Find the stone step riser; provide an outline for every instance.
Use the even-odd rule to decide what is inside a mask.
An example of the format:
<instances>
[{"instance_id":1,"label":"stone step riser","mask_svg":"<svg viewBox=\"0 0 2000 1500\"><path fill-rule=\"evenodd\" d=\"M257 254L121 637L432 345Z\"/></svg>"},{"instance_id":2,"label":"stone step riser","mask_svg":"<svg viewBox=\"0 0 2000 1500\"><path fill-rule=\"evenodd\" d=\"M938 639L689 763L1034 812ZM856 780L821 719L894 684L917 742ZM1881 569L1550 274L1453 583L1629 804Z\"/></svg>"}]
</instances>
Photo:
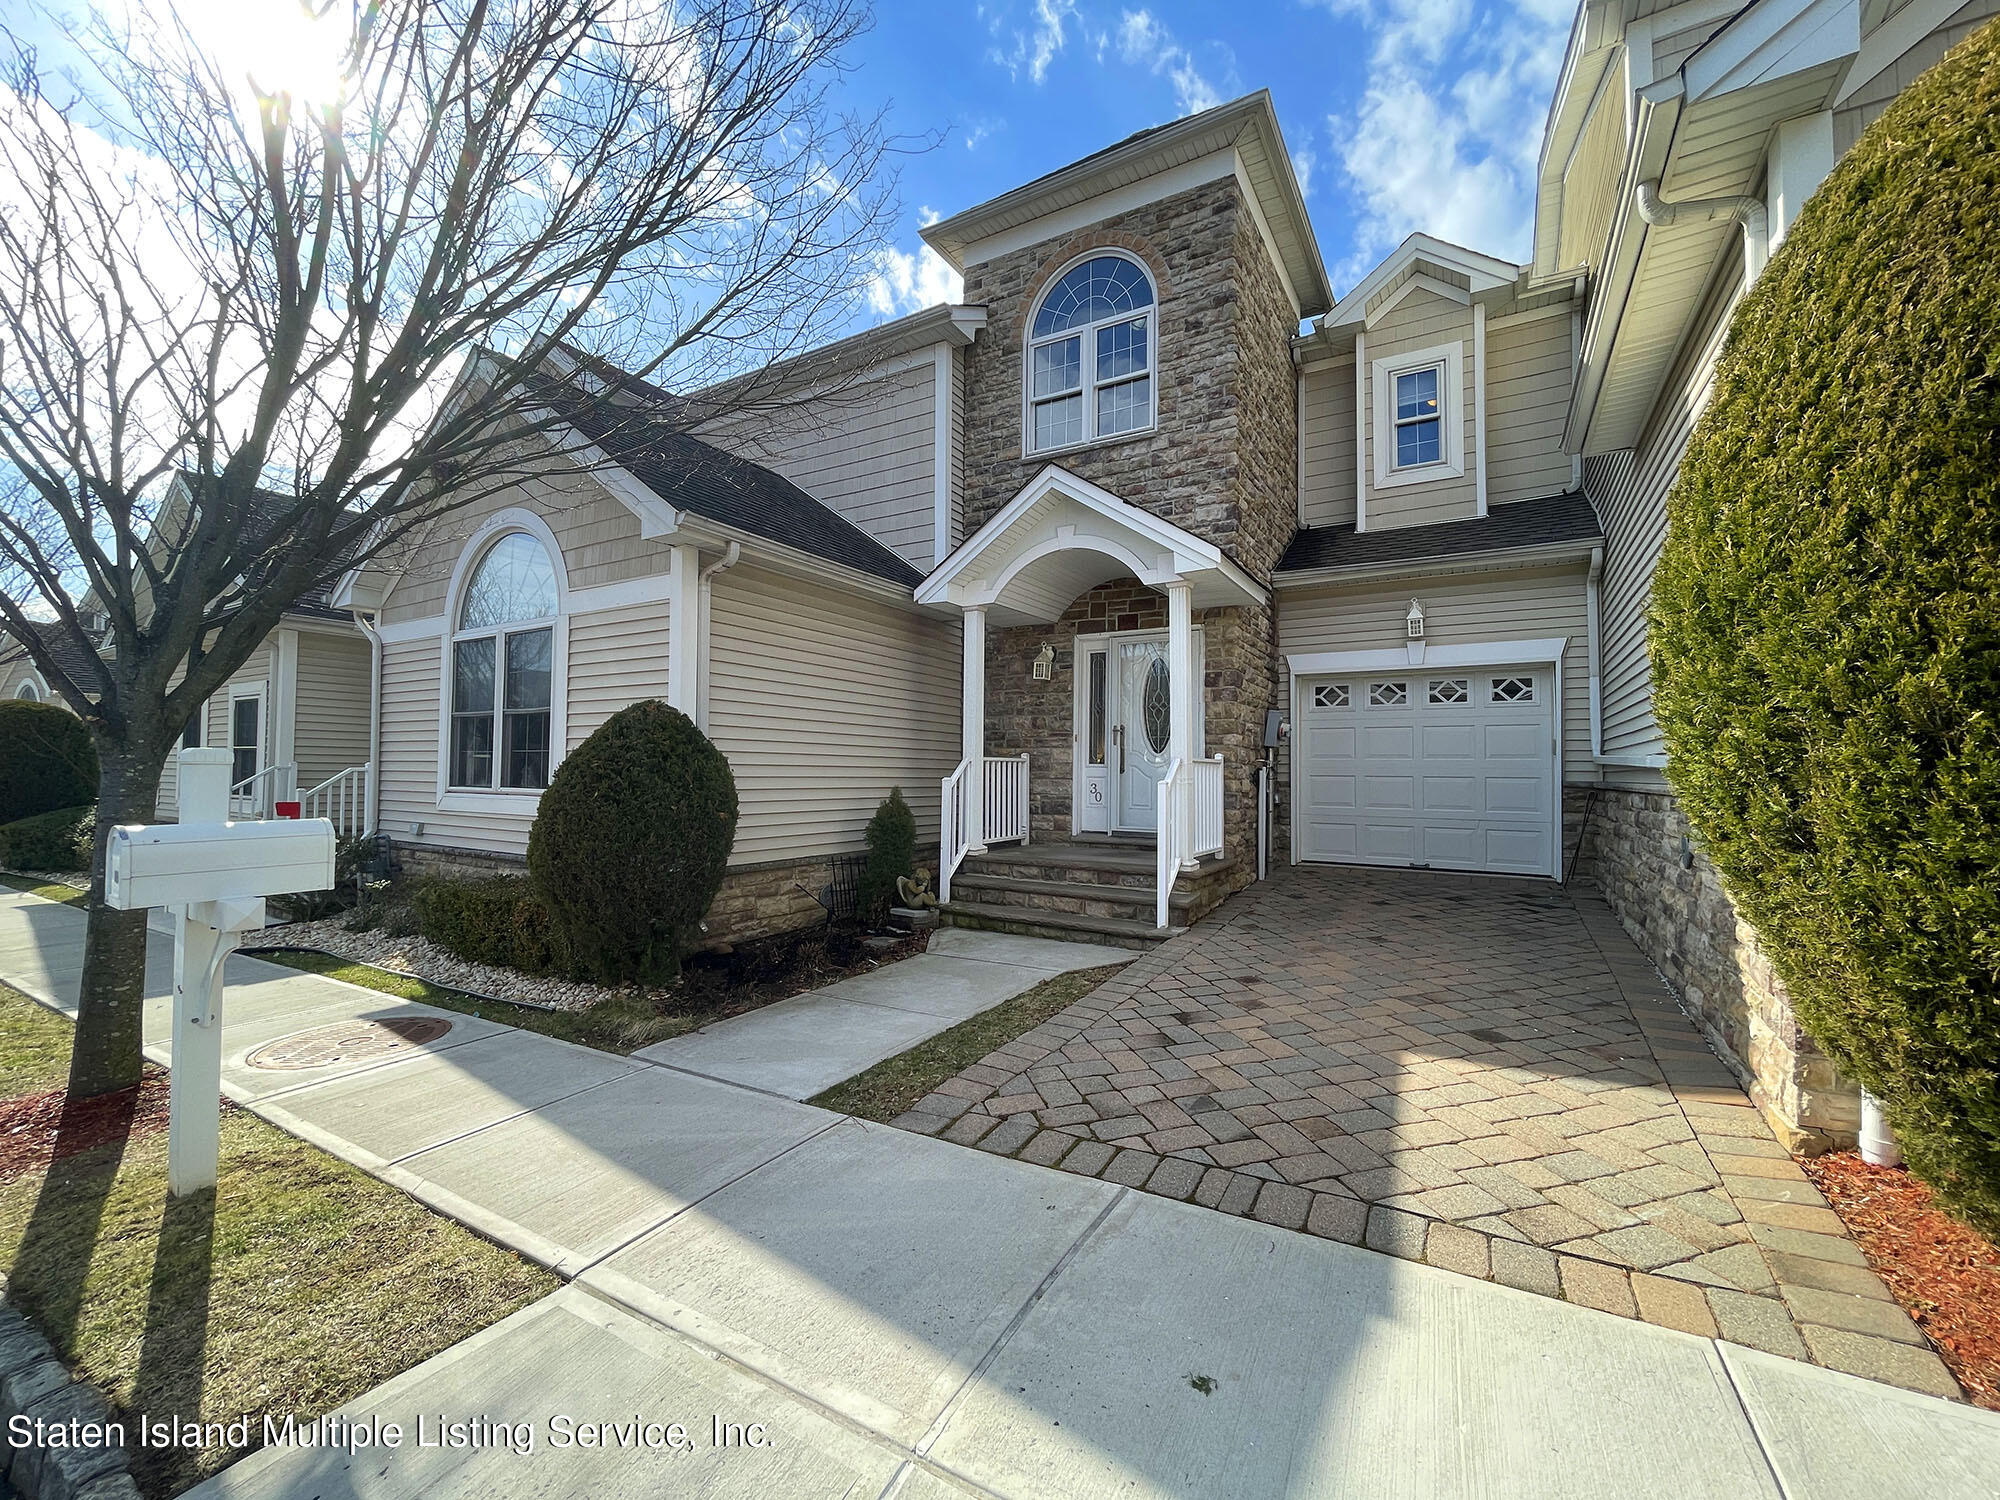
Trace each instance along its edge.
<instances>
[{"instance_id":1,"label":"stone step riser","mask_svg":"<svg viewBox=\"0 0 2000 1500\"><path fill-rule=\"evenodd\" d=\"M1104 886L1105 896L1083 894L1091 888L1085 887L1076 895L1021 888L992 877L972 881L954 880L953 895L958 899L1025 910L1063 911L1083 915L1134 920L1151 917L1156 907L1152 890L1126 890ZM1173 900L1174 910L1181 910L1193 903L1186 894L1177 892Z\"/></svg>"}]
</instances>

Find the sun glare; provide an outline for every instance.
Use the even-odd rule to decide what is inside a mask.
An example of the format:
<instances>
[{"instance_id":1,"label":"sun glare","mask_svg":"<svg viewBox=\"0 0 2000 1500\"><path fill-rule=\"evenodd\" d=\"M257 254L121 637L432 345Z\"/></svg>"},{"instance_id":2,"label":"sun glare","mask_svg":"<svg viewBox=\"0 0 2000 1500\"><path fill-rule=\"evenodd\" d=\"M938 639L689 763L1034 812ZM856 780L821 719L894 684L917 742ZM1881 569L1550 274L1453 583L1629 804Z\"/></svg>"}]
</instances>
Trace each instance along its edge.
<instances>
[{"instance_id":1,"label":"sun glare","mask_svg":"<svg viewBox=\"0 0 2000 1500\"><path fill-rule=\"evenodd\" d=\"M344 0L322 1L309 7L296 0L200 0L182 9L200 41L211 50L232 80L247 80L263 95L287 94L298 104L320 105L336 101L343 93L346 50L350 35L351 8Z\"/></svg>"}]
</instances>

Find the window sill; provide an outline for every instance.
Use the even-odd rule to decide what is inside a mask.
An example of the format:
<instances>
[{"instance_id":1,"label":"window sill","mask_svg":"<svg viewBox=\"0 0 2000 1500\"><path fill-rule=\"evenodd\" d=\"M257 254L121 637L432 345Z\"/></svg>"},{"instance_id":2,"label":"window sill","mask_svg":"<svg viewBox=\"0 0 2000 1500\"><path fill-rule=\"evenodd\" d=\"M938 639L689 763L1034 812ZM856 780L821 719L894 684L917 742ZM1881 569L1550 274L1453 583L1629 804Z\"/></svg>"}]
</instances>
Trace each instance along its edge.
<instances>
[{"instance_id":1,"label":"window sill","mask_svg":"<svg viewBox=\"0 0 2000 1500\"><path fill-rule=\"evenodd\" d=\"M512 816L533 816L538 809L542 789L524 789L482 790L456 789L439 792L436 805L442 811L468 812Z\"/></svg>"},{"instance_id":2,"label":"window sill","mask_svg":"<svg viewBox=\"0 0 2000 1500\"><path fill-rule=\"evenodd\" d=\"M1125 445L1155 437L1161 430L1156 423L1149 427L1104 438L1097 438L1057 447L1024 451L1023 462L1045 461Z\"/></svg>"},{"instance_id":3,"label":"window sill","mask_svg":"<svg viewBox=\"0 0 2000 1500\"><path fill-rule=\"evenodd\" d=\"M1463 465L1442 461L1437 463L1390 470L1376 477L1374 488L1380 490L1412 485L1464 479L1466 471Z\"/></svg>"}]
</instances>

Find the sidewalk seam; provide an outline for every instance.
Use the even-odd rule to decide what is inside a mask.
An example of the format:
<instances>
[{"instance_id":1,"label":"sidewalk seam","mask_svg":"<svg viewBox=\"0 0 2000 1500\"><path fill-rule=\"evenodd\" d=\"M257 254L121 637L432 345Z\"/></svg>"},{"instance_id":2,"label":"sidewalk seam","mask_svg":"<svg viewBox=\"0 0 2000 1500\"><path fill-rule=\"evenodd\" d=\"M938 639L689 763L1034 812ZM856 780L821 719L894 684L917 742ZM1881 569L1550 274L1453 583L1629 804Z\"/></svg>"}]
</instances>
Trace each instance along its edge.
<instances>
[{"instance_id":1,"label":"sidewalk seam","mask_svg":"<svg viewBox=\"0 0 2000 1500\"><path fill-rule=\"evenodd\" d=\"M1742 1413L1755 1442L1760 1456L1771 1474L1775 1488L1782 1500L1791 1500L1791 1493L1772 1456L1763 1434L1738 1382L1733 1368L1721 1348L1722 1340L1710 1340L1718 1363L1722 1366L1730 1391Z\"/></svg>"}]
</instances>

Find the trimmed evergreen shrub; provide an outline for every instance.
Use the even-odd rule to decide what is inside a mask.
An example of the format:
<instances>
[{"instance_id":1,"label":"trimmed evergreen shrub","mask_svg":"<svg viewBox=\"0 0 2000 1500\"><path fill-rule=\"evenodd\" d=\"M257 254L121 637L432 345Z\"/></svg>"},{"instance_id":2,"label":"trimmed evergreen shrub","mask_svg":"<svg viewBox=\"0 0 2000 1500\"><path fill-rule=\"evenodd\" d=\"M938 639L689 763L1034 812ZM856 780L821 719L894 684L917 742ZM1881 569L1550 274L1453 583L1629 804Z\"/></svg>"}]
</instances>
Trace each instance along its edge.
<instances>
[{"instance_id":1,"label":"trimmed evergreen shrub","mask_svg":"<svg viewBox=\"0 0 2000 1500\"><path fill-rule=\"evenodd\" d=\"M94 854L95 806L83 806L45 812L0 826L0 864L19 870L39 872L65 872L89 870Z\"/></svg>"},{"instance_id":2,"label":"trimmed evergreen shrub","mask_svg":"<svg viewBox=\"0 0 2000 1500\"><path fill-rule=\"evenodd\" d=\"M897 880L914 874L916 857L916 825L914 815L898 786L882 801L866 829L867 861L862 871L858 897L858 915L867 922L879 921L898 898Z\"/></svg>"},{"instance_id":3,"label":"trimmed evergreen shrub","mask_svg":"<svg viewBox=\"0 0 2000 1500\"><path fill-rule=\"evenodd\" d=\"M656 699L621 709L564 759L542 796L527 853L530 874L578 975L604 982L664 983L678 976L681 958L719 889L734 838L738 813L737 791L727 759L685 715Z\"/></svg>"},{"instance_id":4,"label":"trimmed evergreen shrub","mask_svg":"<svg viewBox=\"0 0 2000 1500\"><path fill-rule=\"evenodd\" d=\"M498 876L475 879L434 879L419 884L412 897L421 935L463 959L533 974L557 972L568 967L555 929L530 880L517 876Z\"/></svg>"},{"instance_id":5,"label":"trimmed evergreen shrub","mask_svg":"<svg viewBox=\"0 0 2000 1500\"><path fill-rule=\"evenodd\" d=\"M1651 635L1656 707L1670 753L1668 775L1707 851L1786 982L1804 1028L1840 1067L1883 1100L1911 1166L1976 1226L2000 1233L2000 255L2000 28L1989 26L1954 50L1885 111L1819 190L1733 319L1717 380L1668 503L1669 533L1655 582Z\"/></svg>"},{"instance_id":6,"label":"trimmed evergreen shrub","mask_svg":"<svg viewBox=\"0 0 2000 1500\"><path fill-rule=\"evenodd\" d=\"M23 700L0 700L0 825L39 814L82 806L96 800L99 771L97 754L88 729L78 717L54 703Z\"/></svg>"}]
</instances>

